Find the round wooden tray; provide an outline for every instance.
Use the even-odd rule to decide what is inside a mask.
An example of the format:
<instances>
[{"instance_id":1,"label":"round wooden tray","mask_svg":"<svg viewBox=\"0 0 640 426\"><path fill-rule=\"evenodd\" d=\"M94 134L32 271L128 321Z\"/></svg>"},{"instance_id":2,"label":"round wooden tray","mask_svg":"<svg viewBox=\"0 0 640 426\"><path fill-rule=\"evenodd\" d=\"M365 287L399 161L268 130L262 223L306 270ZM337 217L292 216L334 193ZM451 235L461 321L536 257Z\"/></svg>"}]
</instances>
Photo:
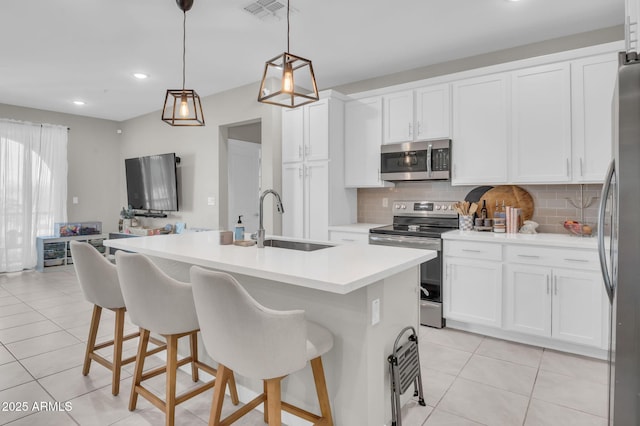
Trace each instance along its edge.
<instances>
[{"instance_id":1,"label":"round wooden tray","mask_svg":"<svg viewBox=\"0 0 640 426\"><path fill-rule=\"evenodd\" d=\"M493 218L496 202L501 206L504 199L504 205L522 209L522 221L529 220L533 217L534 209L534 204L533 199L529 193L524 189L515 185L501 185L493 188L484 193L478 204L478 212L482 206L482 202L486 200L486 206L488 213L488 217Z\"/></svg>"}]
</instances>

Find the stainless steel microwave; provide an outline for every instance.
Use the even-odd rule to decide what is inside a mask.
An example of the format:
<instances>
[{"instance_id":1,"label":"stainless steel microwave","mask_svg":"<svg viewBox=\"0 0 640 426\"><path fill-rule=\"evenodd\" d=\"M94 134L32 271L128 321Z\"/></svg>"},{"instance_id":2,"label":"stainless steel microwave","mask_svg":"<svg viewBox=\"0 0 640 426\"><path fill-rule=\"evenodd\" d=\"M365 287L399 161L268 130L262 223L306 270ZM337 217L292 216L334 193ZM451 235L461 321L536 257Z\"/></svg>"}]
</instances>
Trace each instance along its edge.
<instances>
[{"instance_id":1,"label":"stainless steel microwave","mask_svg":"<svg viewBox=\"0 0 640 426\"><path fill-rule=\"evenodd\" d=\"M447 139L434 140L381 145L381 180L392 181L440 180L449 180L451 165L451 140Z\"/></svg>"}]
</instances>

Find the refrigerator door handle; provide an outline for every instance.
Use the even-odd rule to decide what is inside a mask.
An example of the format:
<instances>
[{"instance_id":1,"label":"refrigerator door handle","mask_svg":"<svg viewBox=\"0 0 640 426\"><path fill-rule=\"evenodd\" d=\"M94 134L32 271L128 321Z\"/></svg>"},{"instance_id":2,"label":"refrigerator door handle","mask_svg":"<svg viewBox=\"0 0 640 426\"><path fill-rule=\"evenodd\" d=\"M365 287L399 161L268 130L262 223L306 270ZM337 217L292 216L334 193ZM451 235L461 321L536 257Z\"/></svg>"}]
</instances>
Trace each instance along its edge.
<instances>
[{"instance_id":1,"label":"refrigerator door handle","mask_svg":"<svg viewBox=\"0 0 640 426\"><path fill-rule=\"evenodd\" d=\"M605 289L611 303L613 302L613 288L606 261L606 257L604 235L605 216L606 208L606 202L608 198L612 180L615 170L615 160L612 160L607 171L605 181L603 185L598 212L598 224L597 228L598 242L598 252Z\"/></svg>"}]
</instances>

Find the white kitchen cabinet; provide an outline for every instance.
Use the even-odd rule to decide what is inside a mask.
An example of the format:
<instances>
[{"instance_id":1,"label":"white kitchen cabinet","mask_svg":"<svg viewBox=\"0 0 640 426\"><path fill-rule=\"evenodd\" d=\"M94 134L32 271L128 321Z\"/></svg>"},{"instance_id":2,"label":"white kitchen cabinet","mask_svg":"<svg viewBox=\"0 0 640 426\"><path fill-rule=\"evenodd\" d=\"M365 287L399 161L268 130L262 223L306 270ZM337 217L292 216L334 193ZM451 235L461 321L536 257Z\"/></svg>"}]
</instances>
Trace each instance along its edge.
<instances>
[{"instance_id":1,"label":"white kitchen cabinet","mask_svg":"<svg viewBox=\"0 0 640 426\"><path fill-rule=\"evenodd\" d=\"M510 181L514 183L564 183L571 180L571 83L569 62L561 63L523 69L512 72L511 134L512 156Z\"/></svg>"},{"instance_id":2,"label":"white kitchen cabinet","mask_svg":"<svg viewBox=\"0 0 640 426\"><path fill-rule=\"evenodd\" d=\"M380 159L382 139L382 97L378 96L345 102L345 157L344 162L345 184L348 188L393 186L380 179Z\"/></svg>"},{"instance_id":3,"label":"white kitchen cabinet","mask_svg":"<svg viewBox=\"0 0 640 426\"><path fill-rule=\"evenodd\" d=\"M282 215L282 232L284 236L295 238L304 238L305 199L304 184L304 163L284 163L282 170L282 197L285 211Z\"/></svg>"},{"instance_id":4,"label":"white kitchen cabinet","mask_svg":"<svg viewBox=\"0 0 640 426\"><path fill-rule=\"evenodd\" d=\"M334 230L330 230L329 235L330 241L340 243L349 243L368 244L368 240L369 234L362 232L338 231Z\"/></svg>"},{"instance_id":5,"label":"white kitchen cabinet","mask_svg":"<svg viewBox=\"0 0 640 426\"><path fill-rule=\"evenodd\" d=\"M625 0L625 50L628 52L637 52L639 49L638 36L640 17L640 0Z\"/></svg>"},{"instance_id":6,"label":"white kitchen cabinet","mask_svg":"<svg viewBox=\"0 0 640 426\"><path fill-rule=\"evenodd\" d=\"M462 80L452 83L453 136L452 141L452 176L451 180L453 185L483 184L499 184L507 182L509 111L509 75L504 73Z\"/></svg>"},{"instance_id":7,"label":"white kitchen cabinet","mask_svg":"<svg viewBox=\"0 0 640 426\"><path fill-rule=\"evenodd\" d=\"M603 323L603 306L602 302L604 294L601 274L594 272L586 272L577 270L559 269L553 269L552 338L580 344L599 347L603 345L603 333L602 328L607 323Z\"/></svg>"},{"instance_id":8,"label":"white kitchen cabinet","mask_svg":"<svg viewBox=\"0 0 640 426\"><path fill-rule=\"evenodd\" d=\"M414 140L420 140L431 139L450 138L451 134L450 123L450 84L437 85L420 88L415 90L415 119Z\"/></svg>"},{"instance_id":9,"label":"white kitchen cabinet","mask_svg":"<svg viewBox=\"0 0 640 426\"><path fill-rule=\"evenodd\" d=\"M410 141L413 140L414 114L414 99L412 90L393 93L383 96L383 130L384 134L382 143L386 144Z\"/></svg>"},{"instance_id":10,"label":"white kitchen cabinet","mask_svg":"<svg viewBox=\"0 0 640 426\"><path fill-rule=\"evenodd\" d=\"M383 140L384 144L450 137L450 89L448 84L443 84L417 89L393 93L383 96L384 103L383 108L384 115L383 126Z\"/></svg>"},{"instance_id":11,"label":"white kitchen cabinet","mask_svg":"<svg viewBox=\"0 0 640 426\"><path fill-rule=\"evenodd\" d=\"M505 328L525 333L547 337L551 337L551 268L525 265L505 265L504 297L505 303Z\"/></svg>"},{"instance_id":12,"label":"white kitchen cabinet","mask_svg":"<svg viewBox=\"0 0 640 426\"><path fill-rule=\"evenodd\" d=\"M283 163L307 160L327 160L329 156L329 139L330 125L329 121L330 111L330 103L336 101L326 98L313 103L297 108L283 111L282 126L282 159Z\"/></svg>"},{"instance_id":13,"label":"white kitchen cabinet","mask_svg":"<svg viewBox=\"0 0 640 426\"><path fill-rule=\"evenodd\" d=\"M445 278L443 300L444 318L496 327L502 327L502 263L475 259L448 257L445 260Z\"/></svg>"},{"instance_id":14,"label":"white kitchen cabinet","mask_svg":"<svg viewBox=\"0 0 640 426\"><path fill-rule=\"evenodd\" d=\"M571 62L572 88L572 135L573 157L573 181L580 183L602 183L612 154L612 115L611 111L618 69L618 55L613 53L578 60Z\"/></svg>"},{"instance_id":15,"label":"white kitchen cabinet","mask_svg":"<svg viewBox=\"0 0 640 426\"><path fill-rule=\"evenodd\" d=\"M577 270L513 264L507 264L506 268L505 287L505 325L507 329L600 348L603 343L603 330L602 285L601 278L597 272L588 272Z\"/></svg>"},{"instance_id":16,"label":"white kitchen cabinet","mask_svg":"<svg viewBox=\"0 0 640 426\"><path fill-rule=\"evenodd\" d=\"M283 111L283 133L282 196L285 212L282 217L283 235L289 237L328 240L328 226L356 222L356 190L345 188L344 149L344 96L330 91L321 93L323 97L320 101L292 110ZM297 135L295 139L286 135Z\"/></svg>"}]
</instances>

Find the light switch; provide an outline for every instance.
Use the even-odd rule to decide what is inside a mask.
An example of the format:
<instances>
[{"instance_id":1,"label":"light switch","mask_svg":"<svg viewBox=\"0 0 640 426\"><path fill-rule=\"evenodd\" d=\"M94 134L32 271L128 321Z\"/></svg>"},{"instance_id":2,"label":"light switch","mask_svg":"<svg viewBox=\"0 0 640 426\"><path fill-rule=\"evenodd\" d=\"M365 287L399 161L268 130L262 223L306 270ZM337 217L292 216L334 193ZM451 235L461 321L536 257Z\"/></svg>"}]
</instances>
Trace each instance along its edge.
<instances>
[{"instance_id":1,"label":"light switch","mask_svg":"<svg viewBox=\"0 0 640 426\"><path fill-rule=\"evenodd\" d=\"M72 199L73 204L78 204L79 202L79 200L77 196L74 196Z\"/></svg>"},{"instance_id":2,"label":"light switch","mask_svg":"<svg viewBox=\"0 0 640 426\"><path fill-rule=\"evenodd\" d=\"M382 207L386 208L387 206L388 208L388 199L389 198L386 197L382 198Z\"/></svg>"},{"instance_id":3,"label":"light switch","mask_svg":"<svg viewBox=\"0 0 640 426\"><path fill-rule=\"evenodd\" d=\"M375 325L380 322L380 299L378 298L379 299L374 299L372 302L372 310L371 325Z\"/></svg>"},{"instance_id":4,"label":"light switch","mask_svg":"<svg viewBox=\"0 0 640 426\"><path fill-rule=\"evenodd\" d=\"M214 197L208 197L207 200L207 205L211 206L215 206L216 204L216 198Z\"/></svg>"}]
</instances>

